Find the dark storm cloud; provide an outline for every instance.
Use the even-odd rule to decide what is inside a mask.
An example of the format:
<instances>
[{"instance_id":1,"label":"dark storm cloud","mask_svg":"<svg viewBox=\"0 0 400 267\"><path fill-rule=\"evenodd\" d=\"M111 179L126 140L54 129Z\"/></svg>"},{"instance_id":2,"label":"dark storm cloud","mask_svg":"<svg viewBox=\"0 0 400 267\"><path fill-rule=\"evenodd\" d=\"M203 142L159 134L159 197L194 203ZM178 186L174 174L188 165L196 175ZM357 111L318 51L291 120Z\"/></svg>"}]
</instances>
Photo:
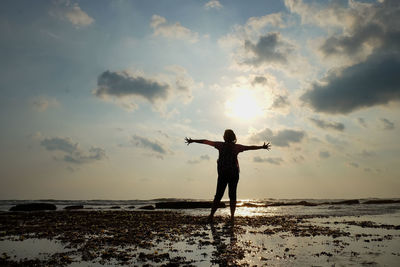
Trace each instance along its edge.
<instances>
[{"instance_id":1,"label":"dark storm cloud","mask_svg":"<svg viewBox=\"0 0 400 267\"><path fill-rule=\"evenodd\" d=\"M284 162L282 158L278 157L272 158L273 157L266 158L262 158L258 156L257 156L253 158L253 161L259 163L263 163L265 162L276 165L280 165Z\"/></svg>"},{"instance_id":2,"label":"dark storm cloud","mask_svg":"<svg viewBox=\"0 0 400 267\"><path fill-rule=\"evenodd\" d=\"M64 153L63 160L69 163L80 164L88 163L106 158L106 154L104 149L99 147L91 147L88 152L81 150L78 143L73 142L70 138L58 137L48 138L43 139L40 143L46 150L53 151L59 151Z\"/></svg>"},{"instance_id":3,"label":"dark storm cloud","mask_svg":"<svg viewBox=\"0 0 400 267\"><path fill-rule=\"evenodd\" d=\"M134 135L131 141L135 146L140 147L151 150L158 153L162 154L166 154L167 152L165 148L160 144L156 141L152 141L148 139L145 137Z\"/></svg>"},{"instance_id":4,"label":"dark storm cloud","mask_svg":"<svg viewBox=\"0 0 400 267\"><path fill-rule=\"evenodd\" d=\"M135 77L126 72L116 72L104 71L98 78L97 84L98 86L94 93L97 97L108 96L120 97L133 96L140 96L144 98L153 103L156 99L165 99L167 98L170 87L168 84L163 83L142 77L138 76Z\"/></svg>"},{"instance_id":5,"label":"dark storm cloud","mask_svg":"<svg viewBox=\"0 0 400 267\"><path fill-rule=\"evenodd\" d=\"M400 25L399 21L400 11L399 1L385 1L381 3L377 3L368 7L368 14L370 18L366 21L362 12L353 18L352 26L347 29L345 34L328 37L319 49L327 57L340 55L355 59L361 55L365 56L369 53L367 47L372 48L372 52L364 61L343 69L340 74L329 73L322 83L313 83L308 91L302 96L302 100L309 104L315 111L334 114L346 114L362 108L366 108L400 100L400 47Z\"/></svg>"},{"instance_id":6,"label":"dark storm cloud","mask_svg":"<svg viewBox=\"0 0 400 267\"><path fill-rule=\"evenodd\" d=\"M386 130L391 130L395 129L395 124L387 119L385 118L381 118L380 120L383 124L383 128Z\"/></svg>"},{"instance_id":7,"label":"dark storm cloud","mask_svg":"<svg viewBox=\"0 0 400 267\"><path fill-rule=\"evenodd\" d=\"M314 118L309 118L310 121L315 125L320 128L325 129L331 129L339 131L343 131L345 127L344 124L337 122L330 122Z\"/></svg>"},{"instance_id":8,"label":"dark storm cloud","mask_svg":"<svg viewBox=\"0 0 400 267\"><path fill-rule=\"evenodd\" d=\"M288 60L288 55L293 51L293 47L288 43L282 40L279 33L268 33L267 35L261 36L257 43L253 44L250 40L246 40L244 46L246 50L252 52L254 55L254 57L243 62L250 65L258 66L264 63L272 63L287 64Z\"/></svg>"},{"instance_id":9,"label":"dark storm cloud","mask_svg":"<svg viewBox=\"0 0 400 267\"><path fill-rule=\"evenodd\" d=\"M346 114L359 109L381 104L385 104L395 100L400 100L400 55L383 55L381 56L374 56L367 59L367 61L354 65L345 69L339 75L331 74L326 77L324 84L314 83L309 91L300 98L307 103L315 110L319 112L335 114L339 113Z\"/></svg>"},{"instance_id":10,"label":"dark storm cloud","mask_svg":"<svg viewBox=\"0 0 400 267\"><path fill-rule=\"evenodd\" d=\"M267 128L259 132L251 135L249 139L253 142L270 142L272 146L284 147L288 147L292 143L298 143L302 141L302 140L305 136L305 132L296 130L288 129L281 130L275 133L274 133L269 129Z\"/></svg>"}]
</instances>

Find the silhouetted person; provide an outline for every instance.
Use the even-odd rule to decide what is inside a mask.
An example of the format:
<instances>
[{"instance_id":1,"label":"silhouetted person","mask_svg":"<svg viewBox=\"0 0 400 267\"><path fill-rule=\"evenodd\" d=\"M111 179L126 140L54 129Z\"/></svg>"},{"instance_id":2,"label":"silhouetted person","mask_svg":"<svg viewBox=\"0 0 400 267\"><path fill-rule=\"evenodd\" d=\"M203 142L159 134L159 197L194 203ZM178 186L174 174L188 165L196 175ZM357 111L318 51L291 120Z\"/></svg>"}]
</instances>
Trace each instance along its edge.
<instances>
[{"instance_id":1,"label":"silhouetted person","mask_svg":"<svg viewBox=\"0 0 400 267\"><path fill-rule=\"evenodd\" d=\"M266 149L270 151L270 143L264 144L261 146L248 146L236 144L236 135L231 129L226 129L223 137L225 142L209 141L210 140L200 139L197 140L185 137L185 140L188 145L191 143L197 143L209 145L215 147L219 152L219 157L217 163L218 177L217 188L208 222L213 222L213 217L222 198L227 185L229 189L229 193L231 216L231 221L234 222L234 215L236 207L236 194L239 177L239 165L237 155L241 152L248 150Z\"/></svg>"}]
</instances>

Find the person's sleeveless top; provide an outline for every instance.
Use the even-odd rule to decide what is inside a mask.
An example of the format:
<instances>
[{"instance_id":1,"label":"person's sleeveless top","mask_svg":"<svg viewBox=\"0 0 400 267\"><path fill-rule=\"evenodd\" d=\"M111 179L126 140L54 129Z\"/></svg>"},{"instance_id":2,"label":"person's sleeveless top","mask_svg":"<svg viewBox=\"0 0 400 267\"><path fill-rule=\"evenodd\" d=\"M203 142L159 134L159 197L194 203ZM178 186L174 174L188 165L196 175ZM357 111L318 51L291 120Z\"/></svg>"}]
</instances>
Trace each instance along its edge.
<instances>
[{"instance_id":1,"label":"person's sleeveless top","mask_svg":"<svg viewBox=\"0 0 400 267\"><path fill-rule=\"evenodd\" d=\"M218 167L218 171L220 172L224 172L239 171L237 156L237 154L235 150L235 146L234 144L230 144L224 143L220 149L219 150Z\"/></svg>"}]
</instances>

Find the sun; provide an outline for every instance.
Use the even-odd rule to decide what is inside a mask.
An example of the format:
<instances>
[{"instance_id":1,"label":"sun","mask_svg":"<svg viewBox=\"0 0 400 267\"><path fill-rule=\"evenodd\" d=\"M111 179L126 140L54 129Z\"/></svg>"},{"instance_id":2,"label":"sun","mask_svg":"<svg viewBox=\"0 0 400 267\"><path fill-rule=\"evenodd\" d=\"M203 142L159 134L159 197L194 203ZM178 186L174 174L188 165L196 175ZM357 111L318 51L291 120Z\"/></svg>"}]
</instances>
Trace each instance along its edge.
<instances>
[{"instance_id":1,"label":"sun","mask_svg":"<svg viewBox=\"0 0 400 267\"><path fill-rule=\"evenodd\" d=\"M259 101L253 92L248 90L241 89L233 98L226 101L225 105L226 115L230 117L245 120L251 120L261 116L263 113L263 111L259 104Z\"/></svg>"}]
</instances>

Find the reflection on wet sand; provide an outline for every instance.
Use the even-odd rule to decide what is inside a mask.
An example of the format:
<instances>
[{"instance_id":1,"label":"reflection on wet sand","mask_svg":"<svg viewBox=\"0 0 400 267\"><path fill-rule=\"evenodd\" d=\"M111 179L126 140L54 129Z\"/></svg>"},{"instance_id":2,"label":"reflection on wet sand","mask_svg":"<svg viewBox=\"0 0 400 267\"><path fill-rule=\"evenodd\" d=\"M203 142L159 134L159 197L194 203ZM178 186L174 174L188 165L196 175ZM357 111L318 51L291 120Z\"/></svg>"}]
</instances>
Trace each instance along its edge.
<instances>
[{"instance_id":1,"label":"reflection on wet sand","mask_svg":"<svg viewBox=\"0 0 400 267\"><path fill-rule=\"evenodd\" d=\"M215 264L223 266L232 265L239 266L266 265L325 265L329 264L352 265L372 264L379 265L396 266L400 259L400 226L395 224L379 223L380 218L375 218L375 222L367 220L368 217L312 215L260 216L239 216L235 218L235 225L230 224L229 217L216 216L213 225L206 224L207 217L167 211L91 210L78 210L74 211L28 212L14 212L0 213L0 265L21 266L31 265L84 266L99 266L103 264L122 265L177 266L209 266ZM19 248L27 249L35 244L43 244L50 247L39 251L32 247L30 255L25 256ZM52 242L40 242L48 239Z\"/></svg>"}]
</instances>

